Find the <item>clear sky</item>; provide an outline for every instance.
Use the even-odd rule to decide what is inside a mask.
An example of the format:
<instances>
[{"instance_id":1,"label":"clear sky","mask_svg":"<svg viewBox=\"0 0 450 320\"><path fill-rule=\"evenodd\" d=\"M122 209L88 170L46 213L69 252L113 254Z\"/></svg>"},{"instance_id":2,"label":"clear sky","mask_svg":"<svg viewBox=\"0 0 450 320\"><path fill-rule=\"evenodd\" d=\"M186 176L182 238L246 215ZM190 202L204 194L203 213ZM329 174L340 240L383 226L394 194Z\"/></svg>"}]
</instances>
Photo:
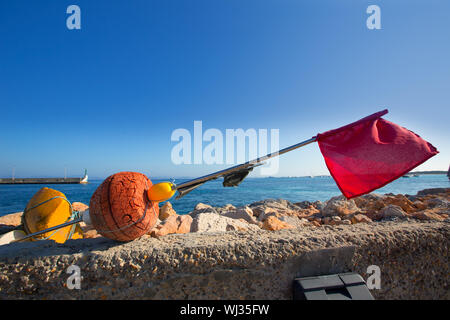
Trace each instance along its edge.
<instances>
[{"instance_id":1,"label":"clear sky","mask_svg":"<svg viewBox=\"0 0 450 320\"><path fill-rule=\"evenodd\" d=\"M154 177L198 176L227 166L213 165L174 165L171 160L171 151L176 143L169 139L176 128L193 130L194 120L202 120L204 128L280 129L280 147L287 146L386 108L391 112L384 117L415 132L438 148L441 153L418 168L424 170L447 170L450 163L449 119L450 115L450 0L405 1L241 0L122 0L118 1L56 0L25 1L21 0L2 0L0 4L0 177L10 177L14 167L17 177L62 176L66 167L69 176L80 176L87 167L91 176L102 178L119 171L139 171ZM279 176L328 174L318 148L315 144L281 156ZM66 27L67 7L73 3L81 8L81 30L70 30ZM368 30L366 7L376 3L381 9L381 30Z\"/></svg>"}]
</instances>

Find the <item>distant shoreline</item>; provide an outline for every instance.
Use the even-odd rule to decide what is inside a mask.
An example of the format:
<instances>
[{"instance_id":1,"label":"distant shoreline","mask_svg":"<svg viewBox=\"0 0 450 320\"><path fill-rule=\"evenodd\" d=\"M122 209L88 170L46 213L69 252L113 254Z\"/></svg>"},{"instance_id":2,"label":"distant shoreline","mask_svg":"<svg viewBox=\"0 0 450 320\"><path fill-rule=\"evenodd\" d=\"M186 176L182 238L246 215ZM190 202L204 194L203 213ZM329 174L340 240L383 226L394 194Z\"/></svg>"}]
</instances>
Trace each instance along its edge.
<instances>
[{"instance_id":1,"label":"distant shoreline","mask_svg":"<svg viewBox=\"0 0 450 320\"><path fill-rule=\"evenodd\" d=\"M312 177L316 178L317 177L331 177L331 175L323 174L319 174L321 175L313 175L291 176L250 176L245 179L249 179L270 178L308 178ZM449 172L448 171L440 170L434 170L430 171L411 171L406 174L434 175L445 175ZM168 178L156 176L157 177L151 177L152 180L169 180L173 179L182 180L187 180L197 178L195 177L174 177ZM91 182L92 181L101 181L107 178L107 177L102 178L100 177L90 177ZM0 178L1 179L8 179L6 178ZM16 178L19 179L23 179L21 178Z\"/></svg>"},{"instance_id":2,"label":"distant shoreline","mask_svg":"<svg viewBox=\"0 0 450 320\"><path fill-rule=\"evenodd\" d=\"M418 174L422 174L424 175L431 174L429 175L434 174L445 174L443 175L447 174L447 171L410 171L409 173Z\"/></svg>"}]
</instances>

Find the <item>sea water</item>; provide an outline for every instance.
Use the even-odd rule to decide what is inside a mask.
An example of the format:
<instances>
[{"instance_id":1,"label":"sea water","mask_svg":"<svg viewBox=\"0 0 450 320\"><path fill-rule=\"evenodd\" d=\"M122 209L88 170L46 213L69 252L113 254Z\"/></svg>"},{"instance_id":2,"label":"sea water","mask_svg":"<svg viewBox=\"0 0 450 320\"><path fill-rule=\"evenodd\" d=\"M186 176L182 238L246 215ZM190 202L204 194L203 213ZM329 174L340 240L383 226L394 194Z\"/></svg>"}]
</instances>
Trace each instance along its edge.
<instances>
[{"instance_id":1,"label":"sea water","mask_svg":"<svg viewBox=\"0 0 450 320\"><path fill-rule=\"evenodd\" d=\"M208 182L178 200L173 199L169 200L178 214L188 214L200 202L216 206L222 206L226 204L231 204L238 206L266 199L285 199L292 202L325 200L341 194L334 181L330 176L321 176L319 177L265 178L247 178L237 187L222 187L221 179ZM0 216L15 212L23 211L31 197L42 187L48 187L63 192L71 202L82 202L89 205L90 197L103 180L93 180L86 184L77 184L25 185L0 185ZM446 175L422 175L418 177L400 178L375 191L376 193L415 194L421 190L429 188L445 188L450 187L449 180ZM176 180L175 183L180 183L187 180ZM154 184L164 180L153 180Z\"/></svg>"}]
</instances>

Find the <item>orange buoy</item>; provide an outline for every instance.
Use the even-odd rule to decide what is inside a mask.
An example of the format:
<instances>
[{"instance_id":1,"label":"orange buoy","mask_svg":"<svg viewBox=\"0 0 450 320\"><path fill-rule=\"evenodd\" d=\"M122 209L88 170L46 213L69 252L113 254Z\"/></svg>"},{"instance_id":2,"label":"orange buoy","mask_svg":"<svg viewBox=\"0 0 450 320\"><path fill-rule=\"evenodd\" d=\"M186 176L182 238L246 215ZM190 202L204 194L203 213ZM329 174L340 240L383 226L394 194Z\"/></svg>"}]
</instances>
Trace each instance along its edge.
<instances>
[{"instance_id":1,"label":"orange buoy","mask_svg":"<svg viewBox=\"0 0 450 320\"><path fill-rule=\"evenodd\" d=\"M159 213L158 203L150 201L147 194L152 184L151 180L143 174L134 172L120 172L109 177L96 189L90 201L90 218L94 227L102 236L119 241L131 241L149 232L156 223Z\"/></svg>"}]
</instances>

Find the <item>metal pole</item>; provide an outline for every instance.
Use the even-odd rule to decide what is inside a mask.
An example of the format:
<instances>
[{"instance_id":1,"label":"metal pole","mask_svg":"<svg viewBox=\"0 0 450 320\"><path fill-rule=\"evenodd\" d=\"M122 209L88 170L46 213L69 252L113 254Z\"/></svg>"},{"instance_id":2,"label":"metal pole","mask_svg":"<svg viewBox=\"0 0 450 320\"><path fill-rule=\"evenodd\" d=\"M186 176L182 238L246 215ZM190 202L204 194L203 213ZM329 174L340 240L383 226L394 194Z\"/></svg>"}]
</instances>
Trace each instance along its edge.
<instances>
[{"instance_id":1,"label":"metal pole","mask_svg":"<svg viewBox=\"0 0 450 320\"><path fill-rule=\"evenodd\" d=\"M54 230L58 229L75 224L83 221L83 217L76 219L59 225L43 230L30 234L21 239L11 241L11 243L16 242L18 242L26 240L32 237L40 235Z\"/></svg>"},{"instance_id":2,"label":"metal pole","mask_svg":"<svg viewBox=\"0 0 450 320\"><path fill-rule=\"evenodd\" d=\"M268 154L264 156L232 167L210 174L182 183L176 186L176 189L179 189L206 181L207 181L213 178L222 176L234 171L252 166L259 162L267 160L271 158L285 153L312 143L316 141L317 137L313 137L309 139L296 144L285 148L273 153Z\"/></svg>"}]
</instances>

